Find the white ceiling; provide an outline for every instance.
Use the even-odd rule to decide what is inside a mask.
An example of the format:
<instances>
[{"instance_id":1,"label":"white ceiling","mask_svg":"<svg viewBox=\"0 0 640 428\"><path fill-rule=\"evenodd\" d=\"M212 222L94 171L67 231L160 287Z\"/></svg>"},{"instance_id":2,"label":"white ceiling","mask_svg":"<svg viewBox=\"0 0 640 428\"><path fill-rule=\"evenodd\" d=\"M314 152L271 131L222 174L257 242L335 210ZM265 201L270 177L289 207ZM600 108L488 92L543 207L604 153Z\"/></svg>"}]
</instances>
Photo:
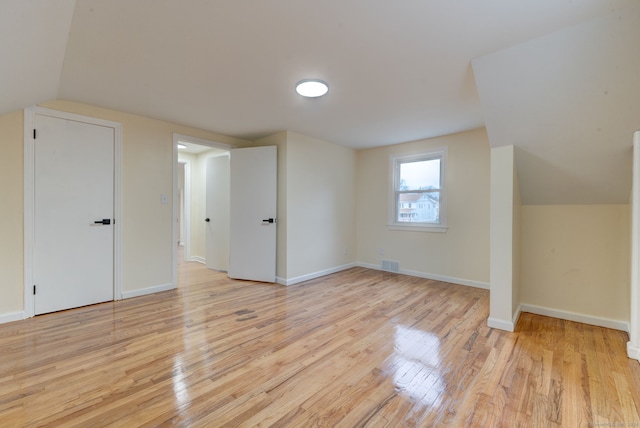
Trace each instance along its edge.
<instances>
[{"instance_id":1,"label":"white ceiling","mask_svg":"<svg viewBox=\"0 0 640 428\"><path fill-rule=\"evenodd\" d=\"M252 140L286 129L357 149L397 143L487 126L492 146L516 144L523 200L527 203L627 203L629 194L631 132L640 125L640 112L631 99L640 100L638 77L640 73L637 0L366 0L269 0L46 0L1 0L0 5L0 92L0 114L54 98L73 100L180 123ZM330 94L320 99L304 100L293 91L297 80L316 77L330 83Z\"/></svg>"}]
</instances>

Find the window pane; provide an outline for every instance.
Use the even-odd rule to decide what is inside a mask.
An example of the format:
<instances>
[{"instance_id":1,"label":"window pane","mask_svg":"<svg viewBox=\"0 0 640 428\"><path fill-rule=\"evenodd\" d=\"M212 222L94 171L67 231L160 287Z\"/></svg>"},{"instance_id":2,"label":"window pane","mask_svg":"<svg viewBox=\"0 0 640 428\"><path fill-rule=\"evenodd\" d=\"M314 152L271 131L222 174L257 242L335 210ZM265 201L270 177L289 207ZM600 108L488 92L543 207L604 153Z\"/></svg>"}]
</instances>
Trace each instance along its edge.
<instances>
[{"instance_id":1,"label":"window pane","mask_svg":"<svg viewBox=\"0 0 640 428\"><path fill-rule=\"evenodd\" d=\"M439 223L439 202L440 192L411 193L400 193L398 196L397 222L410 222L433 223Z\"/></svg>"},{"instance_id":2,"label":"window pane","mask_svg":"<svg viewBox=\"0 0 640 428\"><path fill-rule=\"evenodd\" d=\"M400 177L399 190L417 190L440 189L440 159L411 162L404 162L400 164Z\"/></svg>"}]
</instances>

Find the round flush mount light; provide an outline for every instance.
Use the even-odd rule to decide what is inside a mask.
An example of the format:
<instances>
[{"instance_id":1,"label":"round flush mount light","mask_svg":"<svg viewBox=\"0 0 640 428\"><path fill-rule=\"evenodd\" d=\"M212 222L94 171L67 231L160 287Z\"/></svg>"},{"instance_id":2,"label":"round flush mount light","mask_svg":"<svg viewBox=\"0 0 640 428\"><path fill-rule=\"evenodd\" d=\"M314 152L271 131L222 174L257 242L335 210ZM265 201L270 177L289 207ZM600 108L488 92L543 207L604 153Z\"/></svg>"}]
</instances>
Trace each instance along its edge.
<instances>
[{"instance_id":1,"label":"round flush mount light","mask_svg":"<svg viewBox=\"0 0 640 428\"><path fill-rule=\"evenodd\" d=\"M296 92L302 96L310 98L315 98L320 97L324 95L328 92L329 88L327 83L321 80L317 79L306 79L299 81L296 85Z\"/></svg>"}]
</instances>

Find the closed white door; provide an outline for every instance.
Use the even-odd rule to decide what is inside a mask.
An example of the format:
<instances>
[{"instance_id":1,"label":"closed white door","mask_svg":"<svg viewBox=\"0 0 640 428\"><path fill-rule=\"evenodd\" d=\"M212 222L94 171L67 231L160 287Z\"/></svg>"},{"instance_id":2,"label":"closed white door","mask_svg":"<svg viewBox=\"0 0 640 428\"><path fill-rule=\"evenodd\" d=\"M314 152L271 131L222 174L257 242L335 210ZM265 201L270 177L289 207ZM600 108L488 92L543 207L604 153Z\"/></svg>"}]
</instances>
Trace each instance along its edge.
<instances>
[{"instance_id":1,"label":"closed white door","mask_svg":"<svg viewBox=\"0 0 640 428\"><path fill-rule=\"evenodd\" d=\"M228 271L229 255L229 205L230 193L229 182L230 178L229 171L229 155L224 155L207 158L206 163L206 234L206 264L207 268L225 272Z\"/></svg>"},{"instance_id":2,"label":"closed white door","mask_svg":"<svg viewBox=\"0 0 640 428\"><path fill-rule=\"evenodd\" d=\"M107 301L114 300L114 159L115 137L113 128L35 114L36 138L34 142L35 160L34 240L33 267L35 315Z\"/></svg>"},{"instance_id":3,"label":"closed white door","mask_svg":"<svg viewBox=\"0 0 640 428\"><path fill-rule=\"evenodd\" d=\"M269 282L275 282L276 276L276 222L277 200L277 146L272 146L237 149L231 150L230 165L231 192L230 197L230 251L228 276L232 278Z\"/></svg>"}]
</instances>

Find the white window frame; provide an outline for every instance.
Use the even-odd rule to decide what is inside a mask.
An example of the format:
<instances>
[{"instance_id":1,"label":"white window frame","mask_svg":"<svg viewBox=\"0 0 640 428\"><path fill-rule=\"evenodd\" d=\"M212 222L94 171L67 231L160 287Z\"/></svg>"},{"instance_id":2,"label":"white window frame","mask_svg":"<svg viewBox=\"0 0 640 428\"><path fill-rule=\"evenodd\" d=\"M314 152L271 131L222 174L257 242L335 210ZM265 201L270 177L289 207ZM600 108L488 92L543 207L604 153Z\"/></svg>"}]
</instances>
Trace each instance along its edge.
<instances>
[{"instance_id":1,"label":"white window frame","mask_svg":"<svg viewBox=\"0 0 640 428\"><path fill-rule=\"evenodd\" d=\"M388 230L395 230L414 231L427 232L446 232L448 228L447 223L446 171L447 159L447 148L445 147L410 155L392 155L390 158L390 167L388 215ZM439 223L397 222L398 197L399 193L398 190L400 178L400 165L403 163L440 159L440 176Z\"/></svg>"}]
</instances>

